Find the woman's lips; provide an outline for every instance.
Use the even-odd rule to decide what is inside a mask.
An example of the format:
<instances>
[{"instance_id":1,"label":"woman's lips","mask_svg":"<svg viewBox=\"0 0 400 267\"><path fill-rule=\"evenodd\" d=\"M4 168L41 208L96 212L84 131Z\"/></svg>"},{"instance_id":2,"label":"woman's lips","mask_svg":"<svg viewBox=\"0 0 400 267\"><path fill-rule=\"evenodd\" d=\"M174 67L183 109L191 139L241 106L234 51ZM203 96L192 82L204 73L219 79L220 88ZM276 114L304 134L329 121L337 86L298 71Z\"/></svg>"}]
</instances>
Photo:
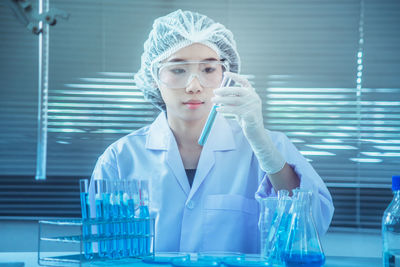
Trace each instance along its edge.
<instances>
[{"instance_id":1,"label":"woman's lips","mask_svg":"<svg viewBox=\"0 0 400 267\"><path fill-rule=\"evenodd\" d=\"M203 103L204 105L204 102L199 100L190 100L182 103L187 106L190 109L195 109L199 108Z\"/></svg>"}]
</instances>

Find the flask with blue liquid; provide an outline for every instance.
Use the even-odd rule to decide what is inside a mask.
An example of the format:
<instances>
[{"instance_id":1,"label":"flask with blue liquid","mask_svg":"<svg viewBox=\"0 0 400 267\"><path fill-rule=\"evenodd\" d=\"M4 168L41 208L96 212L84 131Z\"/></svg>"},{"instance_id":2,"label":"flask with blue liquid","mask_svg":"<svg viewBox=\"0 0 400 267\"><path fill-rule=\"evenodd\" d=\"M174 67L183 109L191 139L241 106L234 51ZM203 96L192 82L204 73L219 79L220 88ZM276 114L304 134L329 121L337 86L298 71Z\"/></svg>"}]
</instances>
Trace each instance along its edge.
<instances>
[{"instance_id":1,"label":"flask with blue liquid","mask_svg":"<svg viewBox=\"0 0 400 267\"><path fill-rule=\"evenodd\" d=\"M284 263L285 247L286 243L288 239L288 233L291 216L289 212L292 202L292 200L289 196L289 191L285 190L278 190L278 198L277 207L274 213L273 218L273 222L268 234L266 255L269 262L275 264L280 265Z\"/></svg>"},{"instance_id":2,"label":"flask with blue liquid","mask_svg":"<svg viewBox=\"0 0 400 267\"><path fill-rule=\"evenodd\" d=\"M315 225L313 218L311 206L312 192L307 190L295 189L293 192L293 202L289 213L291 214L290 229L284 255L285 266L290 267L308 266L309 267L319 267L325 265L325 258Z\"/></svg>"},{"instance_id":3,"label":"flask with blue liquid","mask_svg":"<svg viewBox=\"0 0 400 267\"><path fill-rule=\"evenodd\" d=\"M383 250L383 267L395 267L400 266L400 176L392 176L392 190L394 195L393 199L385 211L383 215L382 222L382 228Z\"/></svg>"}]
</instances>

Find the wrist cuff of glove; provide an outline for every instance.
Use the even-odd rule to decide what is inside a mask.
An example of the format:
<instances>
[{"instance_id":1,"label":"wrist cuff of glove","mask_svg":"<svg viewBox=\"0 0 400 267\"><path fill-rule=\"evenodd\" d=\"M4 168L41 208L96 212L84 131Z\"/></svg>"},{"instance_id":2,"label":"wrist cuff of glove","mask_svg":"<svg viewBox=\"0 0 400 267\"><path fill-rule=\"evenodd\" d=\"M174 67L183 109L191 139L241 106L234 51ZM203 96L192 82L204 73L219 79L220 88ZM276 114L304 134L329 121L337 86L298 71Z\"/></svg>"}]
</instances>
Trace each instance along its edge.
<instances>
[{"instance_id":1,"label":"wrist cuff of glove","mask_svg":"<svg viewBox=\"0 0 400 267\"><path fill-rule=\"evenodd\" d=\"M261 169L262 169L268 174L274 174L282 170L286 163L285 159L283 157L280 152L275 149L274 148L275 151L269 155L263 155L258 156L256 152L256 155L259 161Z\"/></svg>"},{"instance_id":2,"label":"wrist cuff of glove","mask_svg":"<svg viewBox=\"0 0 400 267\"><path fill-rule=\"evenodd\" d=\"M252 138L247 138L250 139L250 144L259 162L261 168L268 174L274 174L282 170L286 162L282 155L276 148L271 139L267 133L264 128L260 130L255 131L255 136Z\"/></svg>"}]
</instances>

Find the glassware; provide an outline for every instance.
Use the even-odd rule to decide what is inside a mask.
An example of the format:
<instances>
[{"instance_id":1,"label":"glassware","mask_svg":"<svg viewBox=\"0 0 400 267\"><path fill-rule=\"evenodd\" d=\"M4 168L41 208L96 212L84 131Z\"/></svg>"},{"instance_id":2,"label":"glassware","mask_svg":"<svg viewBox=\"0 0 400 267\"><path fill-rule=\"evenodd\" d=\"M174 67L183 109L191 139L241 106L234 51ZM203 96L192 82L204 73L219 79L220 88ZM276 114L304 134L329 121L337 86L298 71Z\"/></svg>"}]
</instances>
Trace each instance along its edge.
<instances>
[{"instance_id":1,"label":"glassware","mask_svg":"<svg viewBox=\"0 0 400 267\"><path fill-rule=\"evenodd\" d=\"M400 266L400 176L392 176L392 190L394 195L393 199L385 211L383 215L382 222L382 228L383 250L383 267L395 267Z\"/></svg>"},{"instance_id":2,"label":"glassware","mask_svg":"<svg viewBox=\"0 0 400 267\"><path fill-rule=\"evenodd\" d=\"M245 257L245 254L237 252L217 251L210 251L206 252L201 252L197 254L198 259L211 260L215 260L221 262L228 258L231 259L239 259Z\"/></svg>"},{"instance_id":3,"label":"glassware","mask_svg":"<svg viewBox=\"0 0 400 267\"><path fill-rule=\"evenodd\" d=\"M213 105L211 109L206 122L204 126L200 136L198 142L199 145L204 146L205 143L208 137L217 114L216 107L217 109L217 105ZM232 86L233 84L232 79L227 77L228 76L224 76L220 85L218 86L221 87Z\"/></svg>"},{"instance_id":4,"label":"glassware","mask_svg":"<svg viewBox=\"0 0 400 267\"><path fill-rule=\"evenodd\" d=\"M268 259L258 254L247 254L243 257L234 257L226 258L223 260L224 266L231 267L255 267L274 266L269 263Z\"/></svg>"},{"instance_id":5,"label":"glassware","mask_svg":"<svg viewBox=\"0 0 400 267\"><path fill-rule=\"evenodd\" d=\"M113 259L117 259L123 257L123 242L120 238L122 234L122 223L117 222L122 218L121 203L122 194L121 182L117 181L110 182L111 187L110 202L110 215L112 221L114 221L111 228L112 232L111 235L114 237L112 241L112 248L109 257Z\"/></svg>"},{"instance_id":6,"label":"glassware","mask_svg":"<svg viewBox=\"0 0 400 267\"><path fill-rule=\"evenodd\" d=\"M172 260L172 266L181 267L190 267L194 266L199 267L211 267L220 266L220 262L215 260L203 259L197 259L185 258L179 259L180 258Z\"/></svg>"},{"instance_id":7,"label":"glassware","mask_svg":"<svg viewBox=\"0 0 400 267\"><path fill-rule=\"evenodd\" d=\"M277 207L274 213L271 226L267 238L265 252L264 256L266 256L269 262L277 264L283 264L284 260L285 246L288 240L289 224L291 218L291 214L289 212L292 202L292 200L289 196L289 192L286 190L279 190L278 193L278 200Z\"/></svg>"},{"instance_id":8,"label":"glassware","mask_svg":"<svg viewBox=\"0 0 400 267\"><path fill-rule=\"evenodd\" d=\"M145 263L154 264L171 264L173 260L189 260L190 258L190 254L186 253L178 252L158 252L153 255L155 256L148 256L143 258L143 262Z\"/></svg>"},{"instance_id":9,"label":"glassware","mask_svg":"<svg viewBox=\"0 0 400 267\"><path fill-rule=\"evenodd\" d=\"M325 262L325 257L320 242L313 218L311 206L311 202L312 192L306 190L294 189L294 196L292 206L290 210L291 216L290 231L288 235L288 239L285 251L285 265L289 267L307 266L312 267L323 266Z\"/></svg>"},{"instance_id":10,"label":"glassware","mask_svg":"<svg viewBox=\"0 0 400 267\"><path fill-rule=\"evenodd\" d=\"M138 216L141 220L140 219L138 223L139 225L139 230L141 238L139 238L139 250L141 255L147 255L150 251L150 241L149 237L150 231L150 227L148 219L150 217L149 210L149 200L148 181L146 180L139 180L139 195L140 201L139 212L139 216Z\"/></svg>"},{"instance_id":11,"label":"glassware","mask_svg":"<svg viewBox=\"0 0 400 267\"><path fill-rule=\"evenodd\" d=\"M95 193L96 215L96 220L102 221L106 219L106 213L109 206L109 198L107 198L107 181L103 179L94 180L95 184ZM107 248L106 241L102 240L98 242L98 256L102 258L107 255ZM98 234L100 238L106 237L107 229L108 226L105 224L98 224L97 227Z\"/></svg>"},{"instance_id":12,"label":"glassware","mask_svg":"<svg viewBox=\"0 0 400 267\"><path fill-rule=\"evenodd\" d=\"M291 206L292 200L289 196L289 192L286 190L280 190L278 193L278 197L269 197L265 198L257 197L257 200L260 204L260 213L259 224L261 248L261 256L269 259L270 262L279 263L283 263L284 250L287 240L288 225L290 222L290 217L289 210Z\"/></svg>"},{"instance_id":13,"label":"glassware","mask_svg":"<svg viewBox=\"0 0 400 267\"><path fill-rule=\"evenodd\" d=\"M82 220L84 223L82 226L82 234L84 251L84 255L86 259L92 259L93 257L92 243L89 241L85 240L90 239L91 235L91 228L90 224L85 224L85 220L86 221L90 220L90 209L88 191L88 180L86 179L81 179L80 182L80 196L81 208Z\"/></svg>"}]
</instances>

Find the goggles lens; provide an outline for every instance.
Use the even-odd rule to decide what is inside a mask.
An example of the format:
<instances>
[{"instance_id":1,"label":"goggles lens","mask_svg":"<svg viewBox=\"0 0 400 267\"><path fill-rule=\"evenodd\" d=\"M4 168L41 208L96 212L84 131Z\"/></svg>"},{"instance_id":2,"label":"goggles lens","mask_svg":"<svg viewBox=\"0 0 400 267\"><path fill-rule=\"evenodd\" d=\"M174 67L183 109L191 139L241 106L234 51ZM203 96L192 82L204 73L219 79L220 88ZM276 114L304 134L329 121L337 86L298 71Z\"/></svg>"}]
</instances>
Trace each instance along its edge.
<instances>
[{"instance_id":1,"label":"goggles lens","mask_svg":"<svg viewBox=\"0 0 400 267\"><path fill-rule=\"evenodd\" d=\"M215 61L211 60L209 61L193 61L171 62L164 63L160 64L158 69L157 76L159 81L164 85L169 88L174 89L184 88L188 86L191 81L196 77L200 81L201 85L207 88L218 88L222 80L223 73L226 69L226 63L222 61Z\"/></svg>"}]
</instances>

